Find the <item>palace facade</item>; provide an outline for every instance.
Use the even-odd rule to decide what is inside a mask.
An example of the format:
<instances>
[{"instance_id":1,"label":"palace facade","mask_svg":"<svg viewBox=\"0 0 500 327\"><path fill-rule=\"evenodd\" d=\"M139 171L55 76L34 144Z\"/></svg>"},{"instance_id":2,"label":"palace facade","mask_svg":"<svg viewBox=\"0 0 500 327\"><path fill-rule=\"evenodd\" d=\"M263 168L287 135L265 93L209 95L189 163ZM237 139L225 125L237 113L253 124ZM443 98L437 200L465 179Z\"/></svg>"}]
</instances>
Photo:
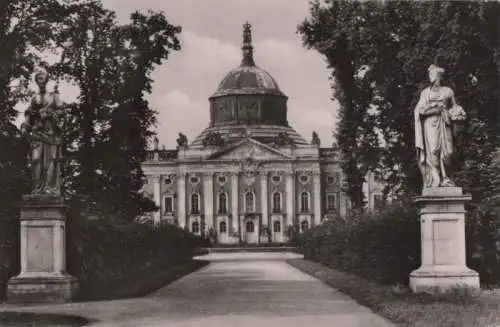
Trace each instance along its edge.
<instances>
[{"instance_id":1,"label":"palace facade","mask_svg":"<svg viewBox=\"0 0 500 327\"><path fill-rule=\"evenodd\" d=\"M250 25L246 23L243 32L243 58L240 66L228 72L219 85L216 92L209 98L210 123L191 143L180 133L177 150L160 150L157 143L142 166L148 180L144 191L151 196L161 209L153 215L154 222L167 221L187 229L196 234L212 235L219 243L247 243L287 242L291 229L303 231L331 216L346 213L348 204L347 197L341 191L342 176L336 154L331 147L321 148L318 136L314 133L311 141L307 141L293 129L287 118L287 98L271 75L254 63Z\"/></svg>"}]
</instances>

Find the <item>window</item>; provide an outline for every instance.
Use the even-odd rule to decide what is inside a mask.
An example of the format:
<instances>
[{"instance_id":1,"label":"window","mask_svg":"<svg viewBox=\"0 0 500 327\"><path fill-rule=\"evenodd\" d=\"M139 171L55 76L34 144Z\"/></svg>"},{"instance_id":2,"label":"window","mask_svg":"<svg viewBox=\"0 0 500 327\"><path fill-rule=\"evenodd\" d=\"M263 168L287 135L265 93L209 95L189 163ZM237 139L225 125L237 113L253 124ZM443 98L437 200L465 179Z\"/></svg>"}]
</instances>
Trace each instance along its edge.
<instances>
[{"instance_id":1,"label":"window","mask_svg":"<svg viewBox=\"0 0 500 327\"><path fill-rule=\"evenodd\" d=\"M309 224L307 220L303 220L305 221L302 221L301 226L301 230L302 232L306 232L308 230L309 226Z\"/></svg>"},{"instance_id":2,"label":"window","mask_svg":"<svg viewBox=\"0 0 500 327\"><path fill-rule=\"evenodd\" d=\"M219 232L222 233L227 233L227 223L225 221L221 221L223 222L220 222L219 227Z\"/></svg>"},{"instance_id":3,"label":"window","mask_svg":"<svg viewBox=\"0 0 500 327\"><path fill-rule=\"evenodd\" d=\"M246 232L249 233L253 233L255 230L255 224L251 221L247 221L246 226Z\"/></svg>"},{"instance_id":4,"label":"window","mask_svg":"<svg viewBox=\"0 0 500 327\"><path fill-rule=\"evenodd\" d=\"M309 176L305 175L301 175L299 178L302 183L304 184L308 182L309 180Z\"/></svg>"},{"instance_id":5,"label":"window","mask_svg":"<svg viewBox=\"0 0 500 327\"><path fill-rule=\"evenodd\" d=\"M279 192L275 192L273 195L272 199L272 203L273 207L272 206L273 213L280 213L281 211L281 195Z\"/></svg>"},{"instance_id":6,"label":"window","mask_svg":"<svg viewBox=\"0 0 500 327\"><path fill-rule=\"evenodd\" d=\"M172 183L172 179L170 178L166 178L164 181L165 184L167 185L171 185Z\"/></svg>"},{"instance_id":7,"label":"window","mask_svg":"<svg viewBox=\"0 0 500 327\"><path fill-rule=\"evenodd\" d=\"M222 214L226 214L227 212L227 198L226 193L219 193L218 204L219 213Z\"/></svg>"},{"instance_id":8,"label":"window","mask_svg":"<svg viewBox=\"0 0 500 327\"><path fill-rule=\"evenodd\" d=\"M281 231L281 225L280 221L276 220L275 222L274 220L273 227L273 231L276 233L280 233Z\"/></svg>"},{"instance_id":9,"label":"window","mask_svg":"<svg viewBox=\"0 0 500 327\"><path fill-rule=\"evenodd\" d=\"M197 193L193 193L192 195L191 193L191 214L199 214L200 212L199 200L199 196Z\"/></svg>"},{"instance_id":10,"label":"window","mask_svg":"<svg viewBox=\"0 0 500 327\"><path fill-rule=\"evenodd\" d=\"M173 208L173 197L171 196L166 196L164 199L164 212L167 213L172 213L174 211Z\"/></svg>"},{"instance_id":11,"label":"window","mask_svg":"<svg viewBox=\"0 0 500 327\"><path fill-rule=\"evenodd\" d=\"M304 213L309 212L309 193L307 192L302 192L300 196L300 204L301 212Z\"/></svg>"},{"instance_id":12,"label":"window","mask_svg":"<svg viewBox=\"0 0 500 327\"><path fill-rule=\"evenodd\" d=\"M245 208L246 212L254 212L254 204L255 206L254 200L254 196L253 192L249 191L248 190L245 194Z\"/></svg>"},{"instance_id":13,"label":"window","mask_svg":"<svg viewBox=\"0 0 500 327\"><path fill-rule=\"evenodd\" d=\"M327 194L326 205L326 210L329 211L335 211L337 208L337 203L335 194Z\"/></svg>"},{"instance_id":14,"label":"window","mask_svg":"<svg viewBox=\"0 0 500 327\"><path fill-rule=\"evenodd\" d=\"M199 183L200 182L200 178L196 176L191 176L189 180L190 180L190 183L194 185Z\"/></svg>"},{"instance_id":15,"label":"window","mask_svg":"<svg viewBox=\"0 0 500 327\"><path fill-rule=\"evenodd\" d=\"M196 221L191 224L191 229L192 233L198 234L199 232L200 234L200 226L199 222Z\"/></svg>"},{"instance_id":16,"label":"window","mask_svg":"<svg viewBox=\"0 0 500 327\"><path fill-rule=\"evenodd\" d=\"M280 183L281 181L281 176L279 175L273 175L272 178L273 183Z\"/></svg>"}]
</instances>

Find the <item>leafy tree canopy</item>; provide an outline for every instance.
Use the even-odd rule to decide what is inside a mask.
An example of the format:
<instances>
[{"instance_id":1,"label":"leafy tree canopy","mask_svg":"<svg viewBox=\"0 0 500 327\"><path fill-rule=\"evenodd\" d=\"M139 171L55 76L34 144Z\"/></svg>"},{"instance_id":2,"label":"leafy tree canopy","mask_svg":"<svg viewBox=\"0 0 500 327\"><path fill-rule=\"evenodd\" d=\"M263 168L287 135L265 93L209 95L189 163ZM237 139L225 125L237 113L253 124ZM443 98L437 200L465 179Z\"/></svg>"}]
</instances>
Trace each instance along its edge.
<instances>
[{"instance_id":1,"label":"leafy tree canopy","mask_svg":"<svg viewBox=\"0 0 500 327\"><path fill-rule=\"evenodd\" d=\"M386 192L408 196L419 192L421 185L421 177L416 165L414 146L413 121L413 111L421 90L428 85L427 68L432 62L446 69L445 84L454 89L458 101L468 113L468 120L465 132L457 142L460 154L457 162L462 163L454 175L458 183L464 186L465 191L472 192L474 201L479 201L491 188L488 177L492 173L485 170L498 141L496 135L500 129L498 98L500 64L499 27L500 4L496 2L456 2L452 1L428 2L409 2L383 1L355 2L324 0L311 1L309 17L299 25L298 30L306 47L315 49L325 57L332 72L333 95L340 103L339 121L336 133L337 143L341 151L341 164L346 176L346 190L354 205L360 207L363 203L362 183L369 169L375 171L386 183Z\"/></svg>"}]
</instances>

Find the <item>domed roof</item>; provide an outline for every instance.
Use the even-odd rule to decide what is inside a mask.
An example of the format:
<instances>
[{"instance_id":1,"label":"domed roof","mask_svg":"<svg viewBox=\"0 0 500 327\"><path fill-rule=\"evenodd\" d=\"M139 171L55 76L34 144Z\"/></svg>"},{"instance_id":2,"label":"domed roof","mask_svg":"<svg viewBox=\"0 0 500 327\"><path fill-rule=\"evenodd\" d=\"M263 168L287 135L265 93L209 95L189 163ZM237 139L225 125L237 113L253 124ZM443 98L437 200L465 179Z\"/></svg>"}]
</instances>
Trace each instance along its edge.
<instances>
[{"instance_id":1,"label":"domed roof","mask_svg":"<svg viewBox=\"0 0 500 327\"><path fill-rule=\"evenodd\" d=\"M275 79L266 71L255 64L253 56L253 51L251 31L251 26L248 22L244 25L243 36L243 44L242 48L243 52L243 57L240 66L230 71L220 82L216 92L211 96L213 97L231 94L271 94L284 96L279 87Z\"/></svg>"},{"instance_id":2,"label":"domed roof","mask_svg":"<svg viewBox=\"0 0 500 327\"><path fill-rule=\"evenodd\" d=\"M277 83L269 73L255 65L253 66L241 66L230 71L224 78L219 85L217 91L221 91L235 89L266 89L270 91L280 91Z\"/></svg>"}]
</instances>

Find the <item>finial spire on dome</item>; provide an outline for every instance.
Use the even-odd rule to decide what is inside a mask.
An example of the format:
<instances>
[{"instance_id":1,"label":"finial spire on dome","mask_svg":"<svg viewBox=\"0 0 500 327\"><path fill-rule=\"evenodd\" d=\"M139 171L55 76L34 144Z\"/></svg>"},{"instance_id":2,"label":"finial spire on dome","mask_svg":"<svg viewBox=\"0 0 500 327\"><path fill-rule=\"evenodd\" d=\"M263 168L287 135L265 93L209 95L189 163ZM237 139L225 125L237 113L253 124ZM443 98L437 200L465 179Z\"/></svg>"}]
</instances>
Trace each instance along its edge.
<instances>
[{"instance_id":1,"label":"finial spire on dome","mask_svg":"<svg viewBox=\"0 0 500 327\"><path fill-rule=\"evenodd\" d=\"M243 44L242 48L243 52L243 57L242 61L241 66L255 66L255 63L253 57L252 35L251 34L251 23L250 25L248 21L243 25Z\"/></svg>"}]
</instances>

